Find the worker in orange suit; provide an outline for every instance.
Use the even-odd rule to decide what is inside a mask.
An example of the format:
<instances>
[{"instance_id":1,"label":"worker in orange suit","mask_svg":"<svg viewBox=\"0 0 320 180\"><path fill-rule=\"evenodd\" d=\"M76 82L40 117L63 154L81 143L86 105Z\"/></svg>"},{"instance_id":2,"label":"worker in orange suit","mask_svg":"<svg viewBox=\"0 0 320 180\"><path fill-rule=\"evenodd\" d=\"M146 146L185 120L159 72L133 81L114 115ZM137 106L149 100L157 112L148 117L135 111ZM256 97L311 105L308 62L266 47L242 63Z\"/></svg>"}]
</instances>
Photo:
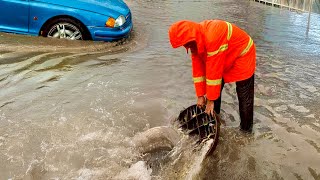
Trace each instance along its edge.
<instances>
[{"instance_id":1,"label":"worker in orange suit","mask_svg":"<svg viewBox=\"0 0 320 180\"><path fill-rule=\"evenodd\" d=\"M169 34L170 42L173 48L177 48L183 46L187 49L187 54L189 49L191 50L192 68L193 79L197 98L197 105L206 107L205 112L212 115L215 111L219 115L221 104L221 92L225 83L236 82L236 90L239 102L240 124L240 129L247 132L251 132L253 123L254 86L254 75L256 64L256 52L254 43L250 36L244 31L235 25L225 21L219 20L206 20L199 23L186 20L175 22L169 29Z\"/></svg>"}]
</instances>

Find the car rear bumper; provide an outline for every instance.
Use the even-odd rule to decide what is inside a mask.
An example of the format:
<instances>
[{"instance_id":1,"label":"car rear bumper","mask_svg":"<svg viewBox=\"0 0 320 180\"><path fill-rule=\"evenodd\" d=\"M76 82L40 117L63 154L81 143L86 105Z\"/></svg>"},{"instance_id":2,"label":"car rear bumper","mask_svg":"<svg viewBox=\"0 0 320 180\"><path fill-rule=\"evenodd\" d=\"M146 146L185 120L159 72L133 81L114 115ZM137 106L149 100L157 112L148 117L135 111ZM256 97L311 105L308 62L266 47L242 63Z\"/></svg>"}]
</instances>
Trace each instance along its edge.
<instances>
[{"instance_id":1,"label":"car rear bumper","mask_svg":"<svg viewBox=\"0 0 320 180\"><path fill-rule=\"evenodd\" d=\"M112 41L117 40L128 37L128 36L131 31L133 27L132 23L131 23L126 26L122 28L116 28L98 27L93 27L91 26L87 27L91 34L92 38L92 40L97 41Z\"/></svg>"}]
</instances>

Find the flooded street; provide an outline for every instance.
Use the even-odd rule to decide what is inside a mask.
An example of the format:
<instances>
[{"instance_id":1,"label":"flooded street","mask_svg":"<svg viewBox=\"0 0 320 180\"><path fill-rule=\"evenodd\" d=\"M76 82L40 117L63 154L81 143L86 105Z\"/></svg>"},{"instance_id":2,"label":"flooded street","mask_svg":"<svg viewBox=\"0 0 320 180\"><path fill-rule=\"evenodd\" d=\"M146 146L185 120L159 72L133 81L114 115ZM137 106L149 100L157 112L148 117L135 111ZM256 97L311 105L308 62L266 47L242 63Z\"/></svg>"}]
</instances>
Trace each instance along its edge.
<instances>
[{"instance_id":1,"label":"flooded street","mask_svg":"<svg viewBox=\"0 0 320 180\"><path fill-rule=\"evenodd\" d=\"M275 179L320 180L320 175L320 27L320 16L312 13L310 27L307 31L308 15L270 7L256 2L244 0L173 0L167 1L145 0L126 0L132 11L134 26L132 36L127 41L111 43L67 41L0 33L0 179L131 179L208 179ZM222 117L227 123L221 127L220 140L214 155L206 159L198 169L194 167L199 156L188 145L180 146L181 155L169 159L159 154L152 157L157 163L150 164L132 145L132 138L137 134L156 126L170 126L172 121L182 109L196 103L191 73L191 61L184 48L172 49L168 39L168 28L174 22L182 19L200 21L207 19L222 19L236 24L247 32L255 42L257 49L257 63L255 87L254 128L252 136L243 134L237 130L240 122L235 84L226 84L222 96ZM199 171L190 174L195 168Z\"/></svg>"}]
</instances>

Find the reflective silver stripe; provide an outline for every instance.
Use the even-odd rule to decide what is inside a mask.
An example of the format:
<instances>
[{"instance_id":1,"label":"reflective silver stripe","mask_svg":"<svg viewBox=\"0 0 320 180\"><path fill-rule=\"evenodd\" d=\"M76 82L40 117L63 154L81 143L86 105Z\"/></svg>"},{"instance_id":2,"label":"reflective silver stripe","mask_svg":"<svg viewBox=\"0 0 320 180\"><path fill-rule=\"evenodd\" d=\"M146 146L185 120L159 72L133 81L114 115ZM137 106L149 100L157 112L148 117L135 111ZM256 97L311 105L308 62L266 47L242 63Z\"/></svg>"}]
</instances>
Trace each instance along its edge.
<instances>
[{"instance_id":1,"label":"reflective silver stripe","mask_svg":"<svg viewBox=\"0 0 320 180\"><path fill-rule=\"evenodd\" d=\"M245 49L241 52L240 57L246 54L250 49L253 44L253 39L252 41L251 37L249 37L249 41Z\"/></svg>"},{"instance_id":2,"label":"reflective silver stripe","mask_svg":"<svg viewBox=\"0 0 320 180\"><path fill-rule=\"evenodd\" d=\"M221 46L220 45L219 49L213 52L208 52L207 55L208 57L218 54L220 52L222 52L228 49L228 44L225 44Z\"/></svg>"},{"instance_id":3,"label":"reflective silver stripe","mask_svg":"<svg viewBox=\"0 0 320 180\"><path fill-rule=\"evenodd\" d=\"M199 77L193 77L194 84L195 83L204 82L205 81L205 77L203 76Z\"/></svg>"},{"instance_id":4,"label":"reflective silver stripe","mask_svg":"<svg viewBox=\"0 0 320 180\"><path fill-rule=\"evenodd\" d=\"M231 23L227 22L226 22L228 26L228 33L227 40L229 41L232 35L232 30L233 32L232 27Z\"/></svg>"},{"instance_id":5,"label":"reflective silver stripe","mask_svg":"<svg viewBox=\"0 0 320 180\"><path fill-rule=\"evenodd\" d=\"M206 84L210 86L213 86L220 85L222 81L222 79L211 80L207 79L206 80Z\"/></svg>"}]
</instances>

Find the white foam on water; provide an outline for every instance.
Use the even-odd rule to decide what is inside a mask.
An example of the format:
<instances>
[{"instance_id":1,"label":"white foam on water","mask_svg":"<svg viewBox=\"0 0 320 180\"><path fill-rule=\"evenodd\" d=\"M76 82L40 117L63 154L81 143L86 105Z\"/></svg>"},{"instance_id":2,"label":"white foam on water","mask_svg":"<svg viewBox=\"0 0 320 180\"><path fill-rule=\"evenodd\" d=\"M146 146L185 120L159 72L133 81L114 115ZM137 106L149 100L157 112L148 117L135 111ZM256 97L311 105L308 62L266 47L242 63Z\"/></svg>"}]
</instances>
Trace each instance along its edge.
<instances>
[{"instance_id":1,"label":"white foam on water","mask_svg":"<svg viewBox=\"0 0 320 180\"><path fill-rule=\"evenodd\" d=\"M204 160L208 151L209 151L211 147L215 140L211 139L207 141L203 144L203 145L200 152L199 153L198 157L197 155L193 163L188 174L186 178L188 180L193 180L196 175L200 172L202 167L202 163Z\"/></svg>"},{"instance_id":2,"label":"white foam on water","mask_svg":"<svg viewBox=\"0 0 320 180\"><path fill-rule=\"evenodd\" d=\"M267 102L271 104L281 103L285 102L283 100L279 99L268 99ZM256 100L256 97L255 98Z\"/></svg>"},{"instance_id":3,"label":"white foam on water","mask_svg":"<svg viewBox=\"0 0 320 180\"><path fill-rule=\"evenodd\" d=\"M115 135L111 132L102 132L102 130L98 130L100 131L91 132L87 134L85 134L79 137L78 141L80 142L84 142L93 141L97 140L105 142L109 142L111 137L112 137Z\"/></svg>"},{"instance_id":4,"label":"white foam on water","mask_svg":"<svg viewBox=\"0 0 320 180\"><path fill-rule=\"evenodd\" d=\"M6 120L6 116L3 112L1 115L0 113L0 121L2 121ZM1 111L0 110L0 112L1 112Z\"/></svg>"},{"instance_id":5,"label":"white foam on water","mask_svg":"<svg viewBox=\"0 0 320 180\"><path fill-rule=\"evenodd\" d=\"M119 175L114 178L120 180L123 180L129 179L132 180L149 180L153 179L151 177L152 169L149 168L148 169L145 161L138 161L138 162L134 164L128 169L121 172L120 173Z\"/></svg>"},{"instance_id":6,"label":"white foam on water","mask_svg":"<svg viewBox=\"0 0 320 180\"><path fill-rule=\"evenodd\" d=\"M283 105L273 108L276 109L274 110L278 112L285 111L289 108L285 105Z\"/></svg>"},{"instance_id":7,"label":"white foam on water","mask_svg":"<svg viewBox=\"0 0 320 180\"><path fill-rule=\"evenodd\" d=\"M315 114L311 114L304 117L311 118L315 118Z\"/></svg>"},{"instance_id":8,"label":"white foam on water","mask_svg":"<svg viewBox=\"0 0 320 180\"><path fill-rule=\"evenodd\" d=\"M303 99L307 99L310 98L310 97L304 94L300 93L299 96L299 97Z\"/></svg>"},{"instance_id":9,"label":"white foam on water","mask_svg":"<svg viewBox=\"0 0 320 180\"><path fill-rule=\"evenodd\" d=\"M35 159L31 161L29 165L27 170L26 170L24 178L29 179L40 179L43 175L44 174L46 173L45 165L43 160L39 160Z\"/></svg>"},{"instance_id":10,"label":"white foam on water","mask_svg":"<svg viewBox=\"0 0 320 180\"><path fill-rule=\"evenodd\" d=\"M310 110L305 108L304 106L297 106L293 104L290 104L289 107L299 112L304 113L304 112L308 113Z\"/></svg>"},{"instance_id":11,"label":"white foam on water","mask_svg":"<svg viewBox=\"0 0 320 180\"><path fill-rule=\"evenodd\" d=\"M82 170L81 168L78 172L79 176L75 179L80 180L90 180L94 178L94 177L98 177L99 175L103 174L103 171L101 170L95 170L97 171L93 170L84 168Z\"/></svg>"}]
</instances>

